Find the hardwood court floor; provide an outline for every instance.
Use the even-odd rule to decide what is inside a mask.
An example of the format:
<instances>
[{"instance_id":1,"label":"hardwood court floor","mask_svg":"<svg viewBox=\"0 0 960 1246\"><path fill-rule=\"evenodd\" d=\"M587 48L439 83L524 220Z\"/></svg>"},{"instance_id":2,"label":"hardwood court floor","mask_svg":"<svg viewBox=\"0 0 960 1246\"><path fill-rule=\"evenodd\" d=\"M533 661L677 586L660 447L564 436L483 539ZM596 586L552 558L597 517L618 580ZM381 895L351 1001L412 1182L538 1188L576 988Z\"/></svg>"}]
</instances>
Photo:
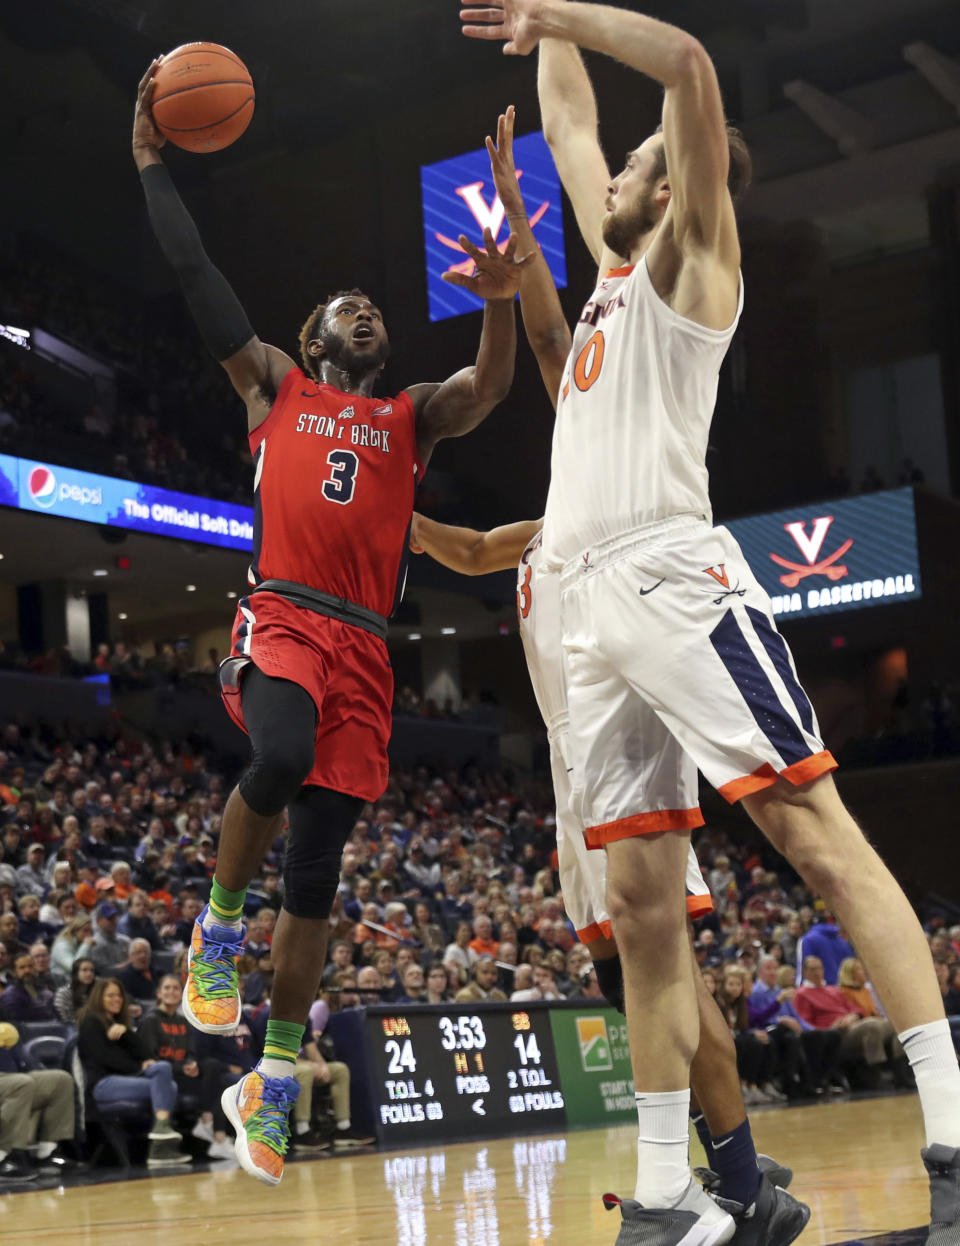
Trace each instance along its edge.
<instances>
[{"instance_id":1,"label":"hardwood court floor","mask_svg":"<svg viewBox=\"0 0 960 1246\"><path fill-rule=\"evenodd\" d=\"M234 1246L272 1246L273 1242L355 1246L587 1246L614 1243L620 1216L603 1211L599 1196L607 1189L630 1195L635 1173L633 1125L614 1129L450 1145L427 1150L358 1154L289 1165L281 1187L269 1189L235 1169L19 1194L0 1197L0 1241L5 1246L54 1242L68 1246L139 1246L228 1243ZM812 1206L812 1219L801 1240L808 1246L821 1246L926 1224L928 1212L927 1182L918 1157L923 1142L917 1098L909 1095L787 1109L761 1109L751 1115L758 1148L790 1164L797 1171L792 1190Z\"/></svg>"}]
</instances>

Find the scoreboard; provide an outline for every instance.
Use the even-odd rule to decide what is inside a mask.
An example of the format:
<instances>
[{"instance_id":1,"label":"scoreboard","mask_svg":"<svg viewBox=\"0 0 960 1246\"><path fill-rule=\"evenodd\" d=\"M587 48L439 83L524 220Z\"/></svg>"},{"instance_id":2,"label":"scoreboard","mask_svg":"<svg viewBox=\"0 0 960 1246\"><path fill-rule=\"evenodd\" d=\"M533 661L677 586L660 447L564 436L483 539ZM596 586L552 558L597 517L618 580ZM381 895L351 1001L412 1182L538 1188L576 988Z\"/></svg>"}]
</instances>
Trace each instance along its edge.
<instances>
[{"instance_id":1,"label":"scoreboard","mask_svg":"<svg viewBox=\"0 0 960 1246\"><path fill-rule=\"evenodd\" d=\"M487 1136L560 1128L567 1122L549 1010L541 1006L489 1004L473 1012L468 1006L401 1006L377 1005L361 1012L371 1115L381 1144L410 1145L456 1137Z\"/></svg>"}]
</instances>

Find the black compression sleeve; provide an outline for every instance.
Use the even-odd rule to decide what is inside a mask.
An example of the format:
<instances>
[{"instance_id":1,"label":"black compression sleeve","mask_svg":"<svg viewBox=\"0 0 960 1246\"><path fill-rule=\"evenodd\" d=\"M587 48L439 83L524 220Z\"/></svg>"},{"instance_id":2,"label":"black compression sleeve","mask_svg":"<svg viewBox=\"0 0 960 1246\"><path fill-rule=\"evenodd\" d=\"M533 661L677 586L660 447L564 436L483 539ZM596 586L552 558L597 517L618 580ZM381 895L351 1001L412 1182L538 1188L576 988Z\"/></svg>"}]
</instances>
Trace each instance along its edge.
<instances>
[{"instance_id":1,"label":"black compression sleeve","mask_svg":"<svg viewBox=\"0 0 960 1246\"><path fill-rule=\"evenodd\" d=\"M233 290L205 252L196 225L179 196L165 164L152 164L142 169L141 178L152 228L166 257L176 271L190 311L211 354L219 361L229 358L250 341L254 333L244 310Z\"/></svg>"}]
</instances>

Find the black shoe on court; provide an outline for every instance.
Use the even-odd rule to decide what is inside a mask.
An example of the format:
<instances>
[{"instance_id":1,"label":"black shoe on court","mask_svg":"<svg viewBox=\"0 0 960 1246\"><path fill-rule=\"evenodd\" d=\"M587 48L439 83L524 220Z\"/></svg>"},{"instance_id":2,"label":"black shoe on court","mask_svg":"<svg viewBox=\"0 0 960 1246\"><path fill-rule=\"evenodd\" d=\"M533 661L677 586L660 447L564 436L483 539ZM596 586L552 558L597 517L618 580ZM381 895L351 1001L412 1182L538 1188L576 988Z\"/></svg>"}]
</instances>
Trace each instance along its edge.
<instances>
[{"instance_id":1,"label":"black shoe on court","mask_svg":"<svg viewBox=\"0 0 960 1246\"><path fill-rule=\"evenodd\" d=\"M940 1144L934 1144L920 1153L930 1179L931 1207L930 1227L925 1246L956 1246L960 1241L960 1148L953 1148Z\"/></svg>"},{"instance_id":2,"label":"black shoe on court","mask_svg":"<svg viewBox=\"0 0 960 1246\"><path fill-rule=\"evenodd\" d=\"M780 1164L772 1157L762 1154L757 1154L757 1164L760 1172L767 1177L771 1184L783 1189L787 1189L792 1181L793 1175L793 1170L786 1166ZM708 1168L695 1168L694 1174L709 1194L714 1195L721 1193L722 1179L719 1174Z\"/></svg>"},{"instance_id":3,"label":"black shoe on court","mask_svg":"<svg viewBox=\"0 0 960 1246\"><path fill-rule=\"evenodd\" d=\"M693 1178L677 1205L668 1209L650 1209L631 1199L623 1200L612 1194L605 1194L602 1199L606 1210L620 1207L622 1222L615 1246L722 1246L732 1239L736 1226L732 1216L705 1193Z\"/></svg>"},{"instance_id":4,"label":"black shoe on court","mask_svg":"<svg viewBox=\"0 0 960 1246\"><path fill-rule=\"evenodd\" d=\"M801 1233L810 1219L810 1208L796 1199L784 1189L771 1184L769 1178L763 1177L755 1201L748 1206L717 1196L717 1203L734 1217L736 1229L729 1246L789 1246Z\"/></svg>"}]
</instances>

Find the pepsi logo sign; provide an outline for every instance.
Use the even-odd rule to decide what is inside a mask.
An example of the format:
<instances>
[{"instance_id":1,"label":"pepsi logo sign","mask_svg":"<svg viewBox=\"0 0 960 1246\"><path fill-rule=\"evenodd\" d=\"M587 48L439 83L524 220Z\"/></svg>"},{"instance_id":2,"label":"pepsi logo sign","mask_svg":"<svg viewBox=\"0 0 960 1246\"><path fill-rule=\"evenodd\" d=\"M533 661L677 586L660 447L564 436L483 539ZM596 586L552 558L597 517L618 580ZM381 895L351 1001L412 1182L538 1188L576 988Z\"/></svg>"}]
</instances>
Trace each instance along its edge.
<instances>
[{"instance_id":1,"label":"pepsi logo sign","mask_svg":"<svg viewBox=\"0 0 960 1246\"><path fill-rule=\"evenodd\" d=\"M56 491L57 483L55 475L49 467L37 466L30 473L28 483L29 493L32 501L40 507L47 509L53 506L56 500Z\"/></svg>"},{"instance_id":2,"label":"pepsi logo sign","mask_svg":"<svg viewBox=\"0 0 960 1246\"><path fill-rule=\"evenodd\" d=\"M72 503L81 507L93 506L100 507L103 503L103 493L101 485L95 487L62 481L58 481L52 469L44 465L36 465L29 472L27 487L31 502L43 509L51 509L58 501Z\"/></svg>"}]
</instances>

